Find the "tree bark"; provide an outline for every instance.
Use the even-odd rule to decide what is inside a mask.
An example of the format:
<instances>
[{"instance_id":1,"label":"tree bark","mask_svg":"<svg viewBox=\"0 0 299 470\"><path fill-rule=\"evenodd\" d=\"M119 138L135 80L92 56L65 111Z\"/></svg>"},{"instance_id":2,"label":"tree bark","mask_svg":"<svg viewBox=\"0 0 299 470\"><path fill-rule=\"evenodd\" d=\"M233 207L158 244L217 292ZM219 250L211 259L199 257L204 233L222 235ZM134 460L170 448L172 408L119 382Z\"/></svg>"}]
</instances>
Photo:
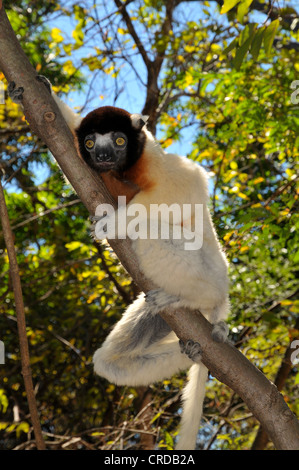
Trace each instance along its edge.
<instances>
[{"instance_id":1,"label":"tree bark","mask_svg":"<svg viewBox=\"0 0 299 470\"><path fill-rule=\"evenodd\" d=\"M299 449L299 422L290 410L275 386L253 365L236 349L228 343L220 344L213 341L211 335L212 326L200 313L184 309L175 312L169 308L160 314L183 341L190 339L200 342L203 352L203 362L210 370L212 375L227 385L240 395L254 415L261 423L277 449ZM8 81L14 80L18 86L23 86L25 90L24 97L24 108L27 119L32 129L39 134L49 148L85 206L93 215L97 206L102 203L113 202L102 181L85 163L76 153L72 135L52 98L42 84L37 85L35 78L36 74L21 48L13 31L3 8L0 11L0 66ZM129 240L112 240L110 244L122 263L139 287L144 291L157 287L151 281L147 280L139 270L137 258L131 247Z\"/></svg>"}]
</instances>

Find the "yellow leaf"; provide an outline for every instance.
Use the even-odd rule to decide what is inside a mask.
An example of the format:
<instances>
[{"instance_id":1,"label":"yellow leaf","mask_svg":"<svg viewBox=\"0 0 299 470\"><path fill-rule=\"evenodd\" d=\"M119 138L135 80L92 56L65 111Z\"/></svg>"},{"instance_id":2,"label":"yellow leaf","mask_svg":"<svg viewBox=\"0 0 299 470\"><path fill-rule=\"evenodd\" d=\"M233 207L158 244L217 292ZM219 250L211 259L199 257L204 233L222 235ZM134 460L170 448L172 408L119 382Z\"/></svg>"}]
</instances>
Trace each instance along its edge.
<instances>
[{"instance_id":1,"label":"yellow leaf","mask_svg":"<svg viewBox=\"0 0 299 470\"><path fill-rule=\"evenodd\" d=\"M87 304L89 304L93 302L93 300L94 300L100 295L97 293L93 293L92 296L91 294L87 300Z\"/></svg>"},{"instance_id":2,"label":"yellow leaf","mask_svg":"<svg viewBox=\"0 0 299 470\"><path fill-rule=\"evenodd\" d=\"M240 0L224 0L224 2L220 12L222 14L226 13L232 9Z\"/></svg>"},{"instance_id":3,"label":"yellow leaf","mask_svg":"<svg viewBox=\"0 0 299 470\"><path fill-rule=\"evenodd\" d=\"M199 158L203 158L202 159L206 157L209 157L211 152L210 151L206 149L207 150L203 150L205 151L201 152L199 156L201 157Z\"/></svg>"},{"instance_id":4,"label":"yellow leaf","mask_svg":"<svg viewBox=\"0 0 299 470\"><path fill-rule=\"evenodd\" d=\"M243 246L242 248L241 246L240 252L243 253L249 250L249 247L247 246Z\"/></svg>"},{"instance_id":5,"label":"yellow leaf","mask_svg":"<svg viewBox=\"0 0 299 470\"><path fill-rule=\"evenodd\" d=\"M264 178L262 177L257 177L259 178L255 178L253 181L253 184L259 184L259 183L264 181Z\"/></svg>"},{"instance_id":6,"label":"yellow leaf","mask_svg":"<svg viewBox=\"0 0 299 470\"><path fill-rule=\"evenodd\" d=\"M194 79L191 73L187 72L185 78L185 86L187 87L193 83L194 81Z\"/></svg>"},{"instance_id":7,"label":"yellow leaf","mask_svg":"<svg viewBox=\"0 0 299 470\"><path fill-rule=\"evenodd\" d=\"M100 281L104 279L106 275L103 271L97 276L97 280Z\"/></svg>"},{"instance_id":8,"label":"yellow leaf","mask_svg":"<svg viewBox=\"0 0 299 470\"><path fill-rule=\"evenodd\" d=\"M232 170L236 170L238 167L238 166L237 162L233 161L230 163L230 167Z\"/></svg>"},{"instance_id":9,"label":"yellow leaf","mask_svg":"<svg viewBox=\"0 0 299 470\"><path fill-rule=\"evenodd\" d=\"M225 241L228 241L234 233L234 231L229 231L231 232L226 233L223 238Z\"/></svg>"},{"instance_id":10,"label":"yellow leaf","mask_svg":"<svg viewBox=\"0 0 299 470\"><path fill-rule=\"evenodd\" d=\"M75 73L77 69L76 68L73 64L71 60L69 60L65 62L63 66L63 70L69 75L71 75Z\"/></svg>"},{"instance_id":11,"label":"yellow leaf","mask_svg":"<svg viewBox=\"0 0 299 470\"><path fill-rule=\"evenodd\" d=\"M73 242L68 243L64 246L69 250L67 251L72 251L82 246L81 242L77 241L73 241Z\"/></svg>"},{"instance_id":12,"label":"yellow leaf","mask_svg":"<svg viewBox=\"0 0 299 470\"><path fill-rule=\"evenodd\" d=\"M237 193L238 197L239 197L243 199L249 199L247 195L241 192L239 192Z\"/></svg>"},{"instance_id":13,"label":"yellow leaf","mask_svg":"<svg viewBox=\"0 0 299 470\"><path fill-rule=\"evenodd\" d=\"M51 32L51 36L53 40L55 43L59 43L63 41L64 39L64 37L60 34L61 32L62 31L58 28L53 28Z\"/></svg>"},{"instance_id":14,"label":"yellow leaf","mask_svg":"<svg viewBox=\"0 0 299 470\"><path fill-rule=\"evenodd\" d=\"M244 173L240 173L239 176L239 178L242 183L246 182L248 178L248 174Z\"/></svg>"},{"instance_id":15,"label":"yellow leaf","mask_svg":"<svg viewBox=\"0 0 299 470\"><path fill-rule=\"evenodd\" d=\"M173 139L169 138L165 140L163 144L163 147L168 147L173 143Z\"/></svg>"},{"instance_id":16,"label":"yellow leaf","mask_svg":"<svg viewBox=\"0 0 299 470\"><path fill-rule=\"evenodd\" d=\"M229 172L225 175L224 179L225 180L223 181L227 183L228 182L237 175L237 172L234 170L233 170Z\"/></svg>"},{"instance_id":17,"label":"yellow leaf","mask_svg":"<svg viewBox=\"0 0 299 470\"><path fill-rule=\"evenodd\" d=\"M113 384L109 384L106 389L106 393L109 394L107 393L112 393L115 389L115 385Z\"/></svg>"},{"instance_id":18,"label":"yellow leaf","mask_svg":"<svg viewBox=\"0 0 299 470\"><path fill-rule=\"evenodd\" d=\"M196 49L194 45L190 46L192 45L186 45L185 47L185 51L189 53L191 53L195 51Z\"/></svg>"},{"instance_id":19,"label":"yellow leaf","mask_svg":"<svg viewBox=\"0 0 299 470\"><path fill-rule=\"evenodd\" d=\"M87 278L91 275L91 271L86 271L82 273L82 277L86 279Z\"/></svg>"}]
</instances>

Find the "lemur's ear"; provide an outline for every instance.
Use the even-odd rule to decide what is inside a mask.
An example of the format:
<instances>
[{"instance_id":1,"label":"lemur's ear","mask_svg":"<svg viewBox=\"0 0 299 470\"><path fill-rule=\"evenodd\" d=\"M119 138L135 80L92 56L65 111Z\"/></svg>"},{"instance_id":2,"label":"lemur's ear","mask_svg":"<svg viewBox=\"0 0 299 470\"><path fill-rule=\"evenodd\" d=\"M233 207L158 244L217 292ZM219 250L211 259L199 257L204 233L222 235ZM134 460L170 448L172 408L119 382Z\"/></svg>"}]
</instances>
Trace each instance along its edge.
<instances>
[{"instance_id":1,"label":"lemur's ear","mask_svg":"<svg viewBox=\"0 0 299 470\"><path fill-rule=\"evenodd\" d=\"M141 115L142 114L133 113L135 114L131 114L131 119L133 128L137 130L141 130L142 128L147 122L149 118L149 116Z\"/></svg>"}]
</instances>

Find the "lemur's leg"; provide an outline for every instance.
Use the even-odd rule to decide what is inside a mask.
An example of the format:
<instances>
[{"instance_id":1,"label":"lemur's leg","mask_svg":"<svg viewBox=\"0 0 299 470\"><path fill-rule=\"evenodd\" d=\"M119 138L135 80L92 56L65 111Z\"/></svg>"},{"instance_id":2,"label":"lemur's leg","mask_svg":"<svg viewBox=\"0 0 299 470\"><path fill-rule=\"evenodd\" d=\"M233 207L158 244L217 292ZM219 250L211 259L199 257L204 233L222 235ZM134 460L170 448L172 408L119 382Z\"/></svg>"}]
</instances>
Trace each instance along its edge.
<instances>
[{"instance_id":1,"label":"lemur's leg","mask_svg":"<svg viewBox=\"0 0 299 470\"><path fill-rule=\"evenodd\" d=\"M198 310L214 325L212 336L215 341L220 342L226 341L228 334L228 328L224 321L229 310L229 304L227 292L227 269L224 259L220 253L212 262L210 253L206 247L193 251L184 250L184 240L175 239L165 240L136 240L133 244L140 262L141 269L148 278L155 279L155 283L163 289L156 297L162 300L163 296L167 300L168 296L173 298L172 303L177 295L180 300L178 307L183 306ZM157 253L159 253L159 263L157 263Z\"/></svg>"},{"instance_id":2,"label":"lemur's leg","mask_svg":"<svg viewBox=\"0 0 299 470\"><path fill-rule=\"evenodd\" d=\"M212 336L213 340L217 342L226 342L228 337L229 331L228 325L223 321L219 321L213 325Z\"/></svg>"},{"instance_id":3,"label":"lemur's leg","mask_svg":"<svg viewBox=\"0 0 299 470\"><path fill-rule=\"evenodd\" d=\"M181 370L189 368L199 357L199 348L181 348L178 339L167 324L159 315L153 314L150 303L145 300L144 296L141 296L130 306L105 341L101 348L97 350L94 356L94 367L96 373L119 385L146 385L169 377Z\"/></svg>"}]
</instances>

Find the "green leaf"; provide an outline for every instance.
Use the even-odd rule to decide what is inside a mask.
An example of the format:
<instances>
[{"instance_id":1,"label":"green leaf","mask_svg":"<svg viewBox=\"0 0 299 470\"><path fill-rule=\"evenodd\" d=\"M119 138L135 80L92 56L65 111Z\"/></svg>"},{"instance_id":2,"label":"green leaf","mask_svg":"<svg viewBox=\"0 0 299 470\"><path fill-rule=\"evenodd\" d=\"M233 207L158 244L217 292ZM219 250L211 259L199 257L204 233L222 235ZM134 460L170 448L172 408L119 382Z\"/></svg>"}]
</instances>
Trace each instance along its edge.
<instances>
[{"instance_id":1,"label":"green leaf","mask_svg":"<svg viewBox=\"0 0 299 470\"><path fill-rule=\"evenodd\" d=\"M237 18L242 24L244 16L247 14L249 7L251 4L253 0L244 0L239 3L237 11Z\"/></svg>"},{"instance_id":2,"label":"green leaf","mask_svg":"<svg viewBox=\"0 0 299 470\"><path fill-rule=\"evenodd\" d=\"M234 6L238 4L240 0L224 0L224 3L221 9L220 13L222 14L226 13L231 10Z\"/></svg>"},{"instance_id":3,"label":"green leaf","mask_svg":"<svg viewBox=\"0 0 299 470\"><path fill-rule=\"evenodd\" d=\"M239 45L242 46L248 38L251 38L251 42L252 41L254 37L255 23L249 23L242 31L239 37Z\"/></svg>"},{"instance_id":4,"label":"green leaf","mask_svg":"<svg viewBox=\"0 0 299 470\"><path fill-rule=\"evenodd\" d=\"M239 70L242 64L244 58L249 49L250 45L252 41L252 37L249 37L236 51L236 55L233 62L234 66L237 69L235 70Z\"/></svg>"},{"instance_id":5,"label":"green leaf","mask_svg":"<svg viewBox=\"0 0 299 470\"><path fill-rule=\"evenodd\" d=\"M264 44L266 55L269 55L271 51L272 46L275 36L277 30L279 25L279 21L280 20L276 19L267 27L265 33L263 37L264 41Z\"/></svg>"},{"instance_id":6,"label":"green leaf","mask_svg":"<svg viewBox=\"0 0 299 470\"><path fill-rule=\"evenodd\" d=\"M265 32L265 27L260 27L256 32L251 45L251 49L250 51L254 60L256 61L258 57L260 50L261 45L263 40L264 30Z\"/></svg>"},{"instance_id":7,"label":"green leaf","mask_svg":"<svg viewBox=\"0 0 299 470\"><path fill-rule=\"evenodd\" d=\"M223 53L226 54L230 53L229 52L235 48L238 43L238 38L236 38L224 49Z\"/></svg>"},{"instance_id":8,"label":"green leaf","mask_svg":"<svg viewBox=\"0 0 299 470\"><path fill-rule=\"evenodd\" d=\"M296 265L299 261L299 249L294 256L293 261Z\"/></svg>"}]
</instances>

